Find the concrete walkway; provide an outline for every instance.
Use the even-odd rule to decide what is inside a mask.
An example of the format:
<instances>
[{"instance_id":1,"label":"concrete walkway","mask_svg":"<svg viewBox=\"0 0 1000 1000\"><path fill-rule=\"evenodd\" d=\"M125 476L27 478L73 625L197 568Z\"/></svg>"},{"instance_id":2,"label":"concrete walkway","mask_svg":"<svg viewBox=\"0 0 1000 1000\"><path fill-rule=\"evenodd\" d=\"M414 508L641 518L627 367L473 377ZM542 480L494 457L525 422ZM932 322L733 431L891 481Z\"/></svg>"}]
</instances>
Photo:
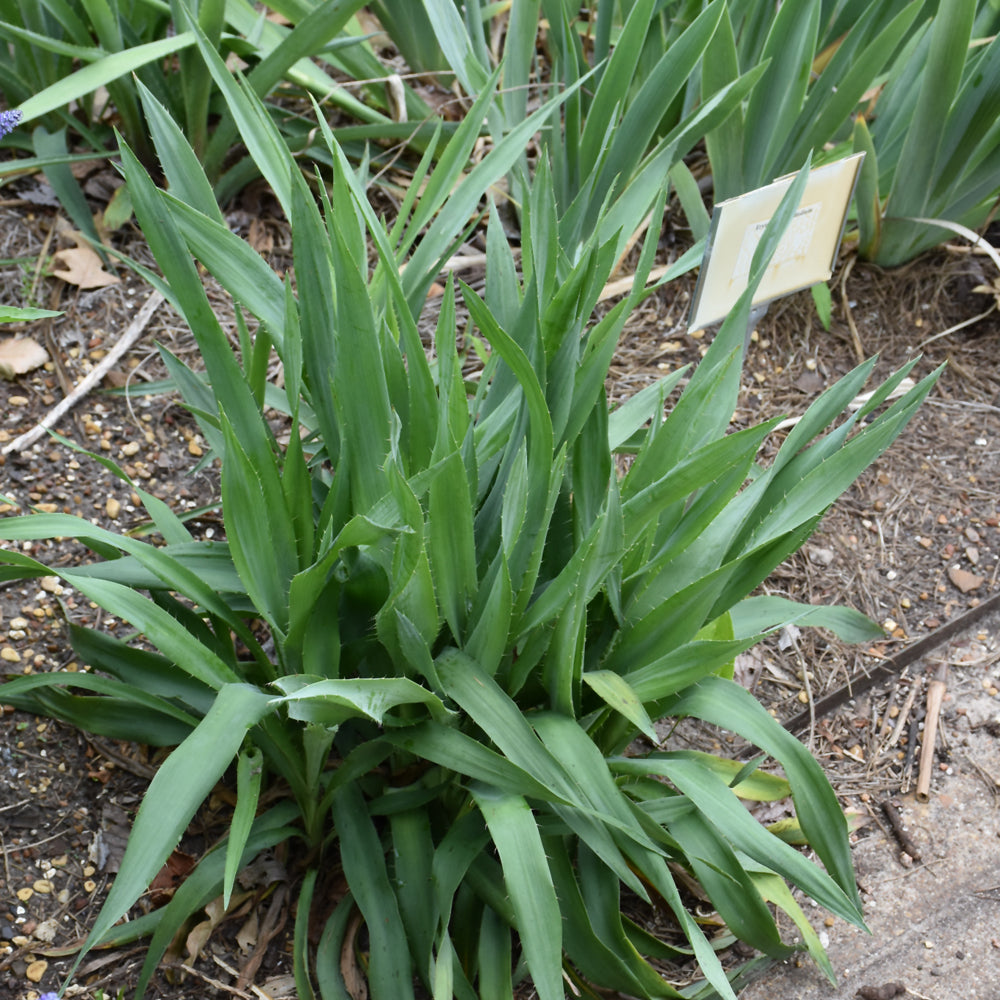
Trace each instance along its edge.
<instances>
[{"instance_id":1,"label":"concrete walkway","mask_svg":"<svg viewBox=\"0 0 1000 1000\"><path fill-rule=\"evenodd\" d=\"M1000 812L996 782L1000 774L1000 725L1000 697L987 692L1000 686L1000 664L986 658L982 665L951 664L947 699L942 714L942 728L950 753L949 772L937 770L928 803L916 803L913 793L899 798L908 833L921 854L921 861L908 867L901 861L900 846L873 822L855 844L854 857L870 935L838 920L829 927L821 910L807 908L818 931L829 938L828 954L838 975L838 987L831 986L806 955L772 967L742 991L739 1000L844 1000L858 996L872 1000L917 996L940 1000L1000 1000ZM995 649L1000 622L993 618L975 629L981 639L985 631ZM926 667L949 657L947 648L938 650Z\"/></svg>"}]
</instances>

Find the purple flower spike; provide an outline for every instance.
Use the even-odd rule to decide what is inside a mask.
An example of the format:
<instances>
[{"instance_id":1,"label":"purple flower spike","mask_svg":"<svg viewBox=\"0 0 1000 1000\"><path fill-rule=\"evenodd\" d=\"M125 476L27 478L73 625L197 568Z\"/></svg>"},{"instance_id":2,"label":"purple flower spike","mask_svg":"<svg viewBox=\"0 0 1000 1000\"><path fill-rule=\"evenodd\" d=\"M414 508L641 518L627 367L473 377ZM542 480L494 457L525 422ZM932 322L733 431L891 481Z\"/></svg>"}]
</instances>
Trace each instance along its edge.
<instances>
[{"instance_id":1,"label":"purple flower spike","mask_svg":"<svg viewBox=\"0 0 1000 1000\"><path fill-rule=\"evenodd\" d=\"M0 138L11 132L21 121L23 116L21 110L13 109L15 110L0 111ZM49 1000L46 996L41 1000Z\"/></svg>"}]
</instances>

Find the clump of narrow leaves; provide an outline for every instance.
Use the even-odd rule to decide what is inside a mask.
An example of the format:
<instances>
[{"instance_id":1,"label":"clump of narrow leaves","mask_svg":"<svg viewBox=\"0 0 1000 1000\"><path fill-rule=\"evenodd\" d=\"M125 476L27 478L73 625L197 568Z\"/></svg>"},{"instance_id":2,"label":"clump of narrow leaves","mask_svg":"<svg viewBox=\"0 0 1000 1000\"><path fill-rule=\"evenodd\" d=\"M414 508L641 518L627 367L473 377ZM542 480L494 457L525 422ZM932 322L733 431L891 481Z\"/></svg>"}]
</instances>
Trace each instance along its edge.
<instances>
[{"instance_id":1,"label":"clump of narrow leaves","mask_svg":"<svg viewBox=\"0 0 1000 1000\"><path fill-rule=\"evenodd\" d=\"M617 340L651 269L655 240L643 249L633 293L598 319L593 309L617 259L617 234L585 236L570 255L560 243L552 179L544 164L524 190L520 268L490 208L485 292L447 286L428 353L416 328L429 285L491 184L505 176L555 104L512 129L468 175L460 176L483 115L479 105L440 153L429 151L391 232L371 212L363 183L327 130L333 187L311 191L250 90L220 80L232 109L255 123L246 144L288 213L294 234L294 284L280 279L223 225L195 156L165 112L149 114L171 194L158 190L124 143L122 165L140 223L164 275L162 286L190 324L205 363L204 378L164 350L164 360L221 464L225 541L197 540L164 502L136 488L160 537L151 543L55 513L0 520L0 539L78 538L102 558L85 566L48 568L17 549L0 551L0 579L59 573L68 584L138 630L142 647L73 625L76 652L94 671L21 676L0 687L3 701L113 736L174 747L145 793L119 873L87 945L152 934L139 994L176 932L214 897L230 903L236 873L259 853L287 840L298 845L295 974L300 997L345 998L353 953L376 1000L414 997L417 983L437 998L511 996L513 983L529 977L542 1000L603 988L645 998L680 996L657 968L695 959L711 992L735 997L716 952L738 936L770 957L787 953L769 903L789 913L822 967L830 969L789 888L794 886L847 921L861 923L842 812L816 761L731 676L733 657L786 623L823 624L852 639L873 634L858 613L748 594L807 538L828 506L902 431L934 376L886 407L910 364L879 386L860 410L847 411L874 366L867 362L820 396L763 467L756 456L774 423L728 432L739 386L749 290L695 371L674 373L612 411L603 388ZM228 776L238 796L228 837L206 855L166 907L116 927L157 872L214 785ZM696 716L743 735L764 753L748 765L659 744L653 719ZM790 795L817 865L757 823L742 803ZM242 352L235 356L205 294L192 255L228 290L240 308ZM674 921L676 940L661 942L621 912L626 890ZM684 904L679 877L696 879L731 933L709 935ZM764 237L753 268L753 287L801 195L803 171ZM484 369L467 380L456 346L461 328L484 343ZM638 756L628 748L641 733L658 749ZM271 429L276 413L288 422L287 445ZM266 381L274 352L283 363L280 382ZM666 399L688 377L679 399L667 410ZM784 774L758 770L769 757Z\"/></svg>"},{"instance_id":2,"label":"clump of narrow leaves","mask_svg":"<svg viewBox=\"0 0 1000 1000\"><path fill-rule=\"evenodd\" d=\"M746 103L706 136L706 148L711 164L716 201L748 192L798 168L806 156L847 140L851 119L868 92L880 81L895 52L907 41L923 4L922 0L890 0L877 4L853 0L835 6L818 0L787 0L777 7L740 0L728 3L701 66L701 86L704 97L748 70L758 69L761 74Z\"/></svg>"},{"instance_id":3,"label":"clump of narrow leaves","mask_svg":"<svg viewBox=\"0 0 1000 1000\"><path fill-rule=\"evenodd\" d=\"M979 229L995 212L1000 190L1000 128L997 123L1000 106L1000 18L995 5L975 0L957 0L939 6L934 16L927 18L897 57L882 94L872 107L870 127L863 116L856 120L853 138L855 148L866 152L858 189L859 254L883 266L896 266L950 237L953 224Z\"/></svg>"},{"instance_id":4,"label":"clump of narrow leaves","mask_svg":"<svg viewBox=\"0 0 1000 1000\"><path fill-rule=\"evenodd\" d=\"M243 0L170 0L130 3L101 0L0 0L0 42L5 56L0 66L0 87L8 102L21 106L27 130L8 142L34 157L5 164L0 173L41 169L78 227L97 241L84 195L67 166L73 159L86 160L115 148L114 126L149 168L156 162L140 87L147 87L168 111L197 153L220 203L224 203L258 175L253 161L242 154L239 119L234 119L219 93L216 65L245 66L249 88L265 102L266 113L280 126L289 148L307 158L311 156L310 125L294 111L295 100L312 93L351 121L339 137L360 158L368 141L392 139L422 147L433 129L427 120L436 117L414 88L401 82L400 106L391 114L383 83L366 83L348 88L339 83L345 77L360 81L383 80L387 73L355 21L364 0L278 0L266 5ZM325 146L315 149L323 160Z\"/></svg>"}]
</instances>

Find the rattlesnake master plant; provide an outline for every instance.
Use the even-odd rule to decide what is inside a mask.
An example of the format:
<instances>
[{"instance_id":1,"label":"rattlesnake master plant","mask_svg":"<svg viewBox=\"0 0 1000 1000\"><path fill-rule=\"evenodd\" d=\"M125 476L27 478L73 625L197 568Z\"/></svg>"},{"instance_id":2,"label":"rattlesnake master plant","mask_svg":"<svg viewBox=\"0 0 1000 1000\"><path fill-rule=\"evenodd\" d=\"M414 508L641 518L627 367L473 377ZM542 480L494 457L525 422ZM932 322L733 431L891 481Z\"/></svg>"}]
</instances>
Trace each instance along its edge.
<instances>
[{"instance_id":1,"label":"rattlesnake master plant","mask_svg":"<svg viewBox=\"0 0 1000 1000\"><path fill-rule=\"evenodd\" d=\"M874 367L869 361L823 393L763 467L755 458L773 423L728 433L739 387L749 291L692 373L677 372L611 411L603 388L617 340L651 270L655 239L642 252L634 291L598 320L593 309L618 257L619 232L564 245L546 163L530 181L515 174L524 225L520 269L490 208L485 293L447 286L429 351L416 328L428 287L486 189L508 172L553 105L517 127L461 180L477 125L462 127L414 184L391 233L372 213L359 177L327 130L334 180L316 199L251 94L229 79L225 93L248 126L247 145L287 211L294 235L294 282L280 279L223 225L195 156L165 113L149 114L172 194L158 191L126 145L121 158L137 217L163 272L162 286L191 326L206 365L203 378L163 351L169 371L221 463L225 541L197 540L163 501L137 490L160 537L147 543L68 516L36 513L0 520L0 539L76 536L102 558L86 566L48 568L14 548L0 552L0 579L59 573L67 583L137 629L142 646L72 624L75 651L94 671L19 676L0 687L3 701L113 736L174 747L148 788L117 878L87 945L152 934L139 994L175 934L213 898L229 902L238 870L282 841L296 843L295 972L300 998L347 998L344 972L365 976L375 1000L414 997L416 982L437 998L511 997L514 982L529 976L542 1000L607 988L646 998L680 996L652 963L695 960L705 975L704 992L735 996L716 953L737 935L770 957L787 953L768 902L788 912L821 965L830 967L788 887L794 885L844 920L861 923L843 816L818 764L731 676L734 655L788 622L826 625L853 639L875 631L860 614L748 594L812 532L826 507L900 434L934 376L885 408L908 365L834 427ZM206 854L166 907L115 927L151 881L215 783L235 781L237 799L228 836ZM642 757L626 750L660 716L703 718L744 736L780 765L784 775L665 745ZM741 802L790 795L816 865L756 822ZM242 351L235 355L209 304L191 253L230 291L239 308ZM675 938L663 943L621 912L624 889L670 916ZM708 935L683 902L680 871L696 879L730 931ZM802 193L804 170L765 235L752 272L754 285ZM466 380L457 348L460 327L490 346L483 371ZM285 417L289 443L277 441L268 418ZM273 351L282 361L282 379L266 381ZM627 474L618 475L617 454L631 455Z\"/></svg>"}]
</instances>

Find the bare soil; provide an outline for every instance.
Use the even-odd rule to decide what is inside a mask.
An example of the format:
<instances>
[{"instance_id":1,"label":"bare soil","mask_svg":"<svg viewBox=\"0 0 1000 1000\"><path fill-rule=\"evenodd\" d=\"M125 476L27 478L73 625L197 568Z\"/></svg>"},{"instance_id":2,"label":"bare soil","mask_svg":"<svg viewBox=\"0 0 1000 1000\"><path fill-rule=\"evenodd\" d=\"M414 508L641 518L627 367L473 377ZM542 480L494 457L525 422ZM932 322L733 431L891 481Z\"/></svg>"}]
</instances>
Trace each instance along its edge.
<instances>
[{"instance_id":1,"label":"bare soil","mask_svg":"<svg viewBox=\"0 0 1000 1000\"><path fill-rule=\"evenodd\" d=\"M941 381L904 435L831 509L812 541L767 581L766 590L807 602L851 604L885 626L887 638L864 648L848 647L822 632L783 633L738 664L742 680L780 719L788 718L893 652L995 593L1000 569L1000 324L994 298L975 289L993 281L988 259L955 248L939 250L890 273L845 256L835 278L832 330L822 330L808 292L778 302L758 327L748 353L736 425L801 413L816 395L859 362L858 352L880 355L878 373L884 376L918 353L915 379L947 361ZM116 870L128 821L159 758L146 748L96 739L49 720L0 710L0 847L4 890L0 902L0 994L24 1000L57 988ZM30 328L49 350L50 365L0 386L0 450L36 425L113 345L149 293L141 281L120 270L120 283L88 292L46 275L42 264L59 243L48 238L57 214L26 184L0 206L0 301L64 309L65 317ZM215 468L199 466L203 448L193 421L170 394L129 399L107 391L163 377L155 342L195 362L198 352L189 332L164 305L107 380L56 427L78 446L113 459L147 490L183 512L199 512L191 523L204 534L221 532ZM158 972L149 995L175 1000L223 996L290 998L290 905L273 882L220 924L209 941L186 956L181 941L178 966ZM907 729L889 752L882 752L882 725L923 677L914 673L892 691L884 689L815 720L807 736L850 808L865 814L873 801L912 782L914 735ZM95 460L49 438L0 458L0 492L19 502L85 516L116 530L142 527L138 497ZM0 584L0 666L6 676L61 667L73 661L64 620L94 623L126 636L128 630L53 581ZM647 300L632 319L613 366L610 395L620 399L679 365L699 360L711 335L691 336L684 326L692 284L678 281ZM93 952L67 995L97 1000L132 986L142 962L141 945L107 954ZM232 213L229 221L282 267L287 266L288 228L258 203ZM226 794L221 788L189 832L181 850L194 858L226 828ZM81 547L59 540L21 547L43 562L59 565L83 557ZM1000 700L992 640L982 639L983 697ZM125 253L151 264L137 233L127 228L114 238ZM184 855L140 908L154 905L184 873Z\"/></svg>"}]
</instances>

